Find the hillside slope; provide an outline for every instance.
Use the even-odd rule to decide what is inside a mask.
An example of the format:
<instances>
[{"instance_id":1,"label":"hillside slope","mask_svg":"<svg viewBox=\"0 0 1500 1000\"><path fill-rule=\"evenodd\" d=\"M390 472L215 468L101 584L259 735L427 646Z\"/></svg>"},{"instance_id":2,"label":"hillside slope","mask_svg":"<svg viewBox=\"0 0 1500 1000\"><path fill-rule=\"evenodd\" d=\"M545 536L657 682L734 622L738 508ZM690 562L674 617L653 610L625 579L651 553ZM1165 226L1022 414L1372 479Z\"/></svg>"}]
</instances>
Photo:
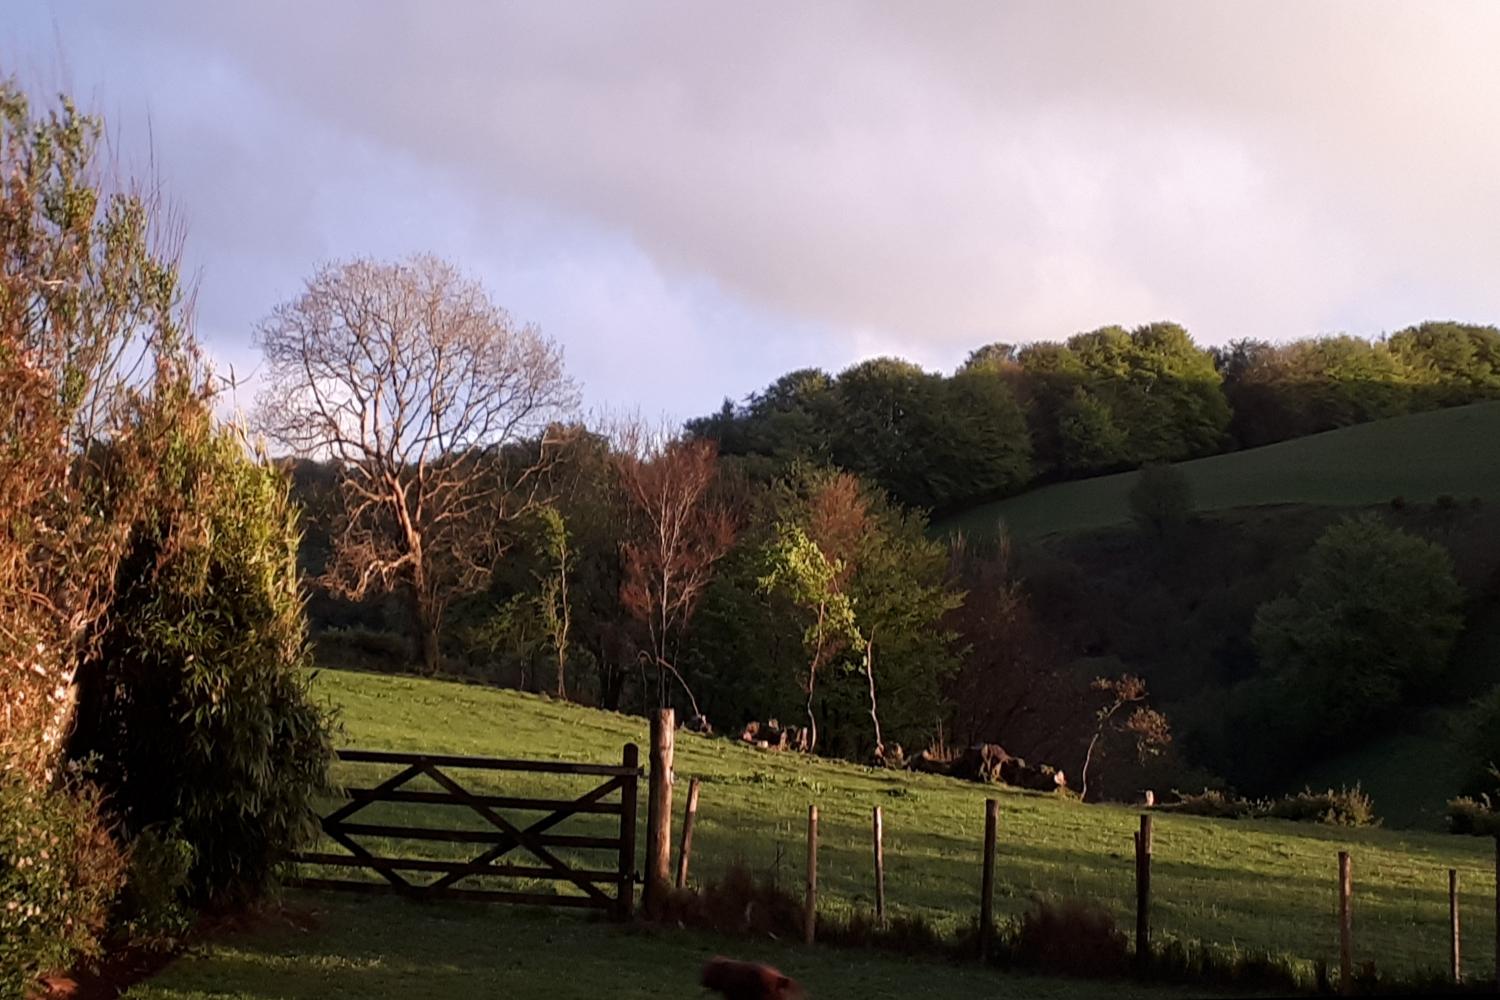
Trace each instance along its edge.
<instances>
[{"instance_id":1,"label":"hillside slope","mask_svg":"<svg viewBox=\"0 0 1500 1000\"><path fill-rule=\"evenodd\" d=\"M1372 422L1259 448L1178 464L1192 485L1197 508L1204 511L1273 504L1351 506L1385 502L1399 496L1414 502L1430 501L1440 496L1500 498L1500 402L1489 402ZM955 514L934 525L944 531L962 530L979 537L991 534L1002 521L1016 538L1104 527L1129 520L1128 494L1139 474L1131 472L1057 484Z\"/></svg>"},{"instance_id":2,"label":"hillside slope","mask_svg":"<svg viewBox=\"0 0 1500 1000\"><path fill-rule=\"evenodd\" d=\"M1050 796L752 750L730 740L678 734L678 779L701 778L702 792L692 866L696 879L713 878L738 858L794 887L800 882L806 809L813 802L821 808L821 901L833 913L872 906L869 828L871 806L884 807L889 903L894 913L920 915L951 931L973 919L980 872L979 853L985 795L1001 799L1001 831L997 876L997 908L1006 916L1020 912L1033 896L1081 896L1100 901L1127 927L1132 911L1131 839L1139 811L1128 807L1084 805ZM1349 849L1354 857L1359 908L1358 952L1390 970L1440 967L1447 950L1446 868L1462 870L1466 934L1485 941L1494 930L1492 847L1487 841L1426 833L1339 829L1271 821L1236 823L1162 814L1155 821L1154 921L1163 933L1197 938L1239 951L1268 949L1309 961L1331 958L1336 935L1331 911L1338 850ZM347 746L613 762L625 742L645 743L645 720L581 708L522 693L404 677L323 671L316 689L341 707ZM506 793L565 796L557 776L507 776ZM1474 948L1465 955L1468 975L1488 976L1493 958L1487 949ZM408 849L376 841L369 844L380 855ZM476 775L475 790L494 790Z\"/></svg>"}]
</instances>

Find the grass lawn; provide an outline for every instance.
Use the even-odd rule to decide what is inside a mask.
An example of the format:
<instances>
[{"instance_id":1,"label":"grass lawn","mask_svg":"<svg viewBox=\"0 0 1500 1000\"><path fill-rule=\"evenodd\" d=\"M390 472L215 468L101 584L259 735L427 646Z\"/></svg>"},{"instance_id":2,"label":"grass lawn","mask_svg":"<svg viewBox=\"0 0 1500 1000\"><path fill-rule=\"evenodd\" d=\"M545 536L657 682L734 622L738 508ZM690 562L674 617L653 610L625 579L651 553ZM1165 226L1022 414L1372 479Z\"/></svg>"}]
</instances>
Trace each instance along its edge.
<instances>
[{"instance_id":1,"label":"grass lawn","mask_svg":"<svg viewBox=\"0 0 1500 1000\"><path fill-rule=\"evenodd\" d=\"M1116 997L1188 997L1195 993L1121 983L1002 975L982 968L905 959L879 953L728 940L692 933L631 930L566 913L477 904L422 905L388 897L356 898L329 893L291 893L287 901L303 920L273 920L177 960L156 978L126 993L131 1000L369 1000L386 997L420 1000L501 997L511 1000L677 1000L705 995L698 985L699 968L717 952L770 962L801 981L812 998L973 1000L1006 997L1066 1000L1100 995L1101 989Z\"/></svg>"},{"instance_id":2,"label":"grass lawn","mask_svg":"<svg viewBox=\"0 0 1500 1000\"><path fill-rule=\"evenodd\" d=\"M1178 464L1192 485L1196 506L1204 511L1283 503L1355 506L1386 502L1399 495L1412 502L1428 502L1440 496L1500 498L1500 402L1489 402L1372 422L1254 449ZM1128 495L1138 475L1132 472L1052 485L958 513L935 525L943 531L962 530L976 536L989 536L1002 520L1016 538L1110 526L1129 520Z\"/></svg>"},{"instance_id":3,"label":"grass lawn","mask_svg":"<svg viewBox=\"0 0 1500 1000\"><path fill-rule=\"evenodd\" d=\"M703 781L693 861L694 876L713 877L738 858L794 887L800 882L807 805L820 806L822 903L832 913L872 907L869 825L872 805L885 809L888 902L895 913L918 914L951 931L973 919L976 910L984 797L1001 798L996 905L1002 916L1019 913L1034 895L1087 897L1111 908L1123 928L1133 926L1132 835L1140 813L1128 807L1085 805L1038 794L756 751L728 740L678 734L678 808L688 777ZM1310 962L1336 957L1336 854L1348 848L1354 861L1356 954L1390 972L1441 969L1447 954L1447 868L1462 872L1466 975L1491 976L1494 927L1493 845L1487 841L1422 832L1341 829L1276 821L1232 822L1162 814L1155 819L1154 921L1157 933L1199 939L1242 952L1268 950ZM574 918L516 916L511 909L482 906L414 907L392 900L316 896L331 915L318 935L260 932L179 963L137 996L170 997L214 983L231 996L314 996L281 985L347 968L352 979L368 976L375 996L392 977L452 983L478 966L495 983L516 961L566 970L573 960L610 967L616 950L632 967L692 969L704 950L688 938L640 939L602 928L581 929ZM646 745L646 722L516 692L406 677L324 670L316 689L342 707L346 746L615 762L627 740ZM545 775L506 775L507 792L560 797L574 779ZM809 978L838 975L853 959L821 952L806 959ZM557 832L605 832L616 817L575 817ZM570 946L551 955L523 946L527 934L558 936ZM442 852L448 845L371 843L377 853ZM387 804L384 818L407 824L423 822L417 807ZM476 789L497 790L499 775L462 774ZM678 997L693 986L673 980L646 984ZM431 825L483 823L462 810ZM801 971L801 954L777 953L773 958ZM356 777L350 783L372 784L372 764ZM447 952L444 927L459 944ZM559 892L548 882L525 888Z\"/></svg>"}]
</instances>

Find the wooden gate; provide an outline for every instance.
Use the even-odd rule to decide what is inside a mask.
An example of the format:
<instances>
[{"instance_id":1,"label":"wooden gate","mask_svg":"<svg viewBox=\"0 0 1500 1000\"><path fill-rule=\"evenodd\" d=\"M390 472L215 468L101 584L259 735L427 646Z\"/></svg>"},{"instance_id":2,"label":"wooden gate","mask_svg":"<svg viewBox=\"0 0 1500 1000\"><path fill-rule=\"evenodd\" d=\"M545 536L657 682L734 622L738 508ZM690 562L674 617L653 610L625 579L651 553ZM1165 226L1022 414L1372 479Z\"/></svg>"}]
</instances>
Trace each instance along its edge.
<instances>
[{"instance_id":1,"label":"wooden gate","mask_svg":"<svg viewBox=\"0 0 1500 1000\"><path fill-rule=\"evenodd\" d=\"M372 870L381 880L300 876L287 880L291 886L360 891L392 891L418 898L463 898L515 903L604 909L623 919L632 915L639 764L636 745L625 746L620 765L515 760L347 749L336 752L344 763L401 766L401 770L371 787L347 787L341 792L348 801L321 819L322 832L343 851L305 851L288 858L299 865ZM458 770L582 775L604 779L599 785L571 799L534 798L472 792L447 772ZM465 860L376 854L355 837L475 846L477 852ZM618 830L606 836L559 833L553 829L573 816L601 815L618 816ZM579 893L547 893L475 886L476 880L544 879L575 887ZM423 823L362 822L361 812L378 802L423 806L422 810L402 810L404 816L419 815ZM426 824L427 820L453 806L465 807L484 822L463 829ZM595 868L559 858L553 849L609 853L611 862ZM502 813L541 812L545 815L524 825ZM518 864L506 856L519 849L529 853L532 864ZM437 788L410 788L410 783L426 778ZM402 872L434 874L431 881L408 878Z\"/></svg>"}]
</instances>

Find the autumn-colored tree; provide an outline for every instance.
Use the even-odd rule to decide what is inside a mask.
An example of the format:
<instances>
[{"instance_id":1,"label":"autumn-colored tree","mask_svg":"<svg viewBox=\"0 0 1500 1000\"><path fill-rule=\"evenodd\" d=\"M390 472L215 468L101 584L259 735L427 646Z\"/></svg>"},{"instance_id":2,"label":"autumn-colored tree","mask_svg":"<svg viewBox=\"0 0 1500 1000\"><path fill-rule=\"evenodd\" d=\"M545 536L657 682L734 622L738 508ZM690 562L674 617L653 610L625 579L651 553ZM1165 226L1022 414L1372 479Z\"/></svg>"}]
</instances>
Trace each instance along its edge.
<instances>
[{"instance_id":1,"label":"autumn-colored tree","mask_svg":"<svg viewBox=\"0 0 1500 1000\"><path fill-rule=\"evenodd\" d=\"M1158 755L1172 742L1170 729L1166 716L1144 704L1148 696L1146 682L1138 676L1125 674L1117 678L1098 678L1091 685L1093 690L1104 695L1105 701L1096 712L1096 727L1089 743L1081 774L1082 784L1080 795L1087 801L1090 769L1096 748L1103 737L1113 734L1124 734L1132 743L1137 764L1143 764L1150 758Z\"/></svg>"},{"instance_id":2,"label":"autumn-colored tree","mask_svg":"<svg viewBox=\"0 0 1500 1000\"><path fill-rule=\"evenodd\" d=\"M656 673L659 703L667 703L665 675L671 673L686 693L695 715L699 714L698 702L676 666L678 647L719 560L730 550L737 532L737 516L728 502L713 491L718 469L717 449L712 441L656 438L638 424L623 431L614 462L617 480L633 516L622 549L623 572L620 599L627 612L646 629L647 648L641 652Z\"/></svg>"},{"instance_id":3,"label":"autumn-colored tree","mask_svg":"<svg viewBox=\"0 0 1500 1000\"><path fill-rule=\"evenodd\" d=\"M276 307L256 332L268 366L256 422L269 438L299 455L330 458L339 464L341 505L328 581L356 600L374 589L402 589L409 595L422 665L432 673L440 664L439 633L445 609L453 597L486 581L500 554L493 544L506 535L500 528L547 499L538 492L539 472L554 456L547 436L577 398L557 348L533 326L519 326L471 279L439 258L419 256L395 264L361 260L320 268L299 296ZM541 436L544 446L513 462L522 441Z\"/></svg>"}]
</instances>

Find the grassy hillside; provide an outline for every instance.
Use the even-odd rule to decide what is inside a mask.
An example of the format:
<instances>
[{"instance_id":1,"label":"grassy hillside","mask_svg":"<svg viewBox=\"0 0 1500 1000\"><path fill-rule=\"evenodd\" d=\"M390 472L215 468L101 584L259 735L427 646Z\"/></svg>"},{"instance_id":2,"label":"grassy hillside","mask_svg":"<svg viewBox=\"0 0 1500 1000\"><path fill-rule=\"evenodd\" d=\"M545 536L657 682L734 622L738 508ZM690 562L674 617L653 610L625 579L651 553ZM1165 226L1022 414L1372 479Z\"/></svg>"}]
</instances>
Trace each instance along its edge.
<instances>
[{"instance_id":1,"label":"grassy hillside","mask_svg":"<svg viewBox=\"0 0 1500 1000\"><path fill-rule=\"evenodd\" d=\"M1190 480L1199 510L1293 503L1336 506L1353 506L1385 502L1399 495L1417 503L1441 496L1500 498L1500 402L1490 402L1372 422L1259 448L1182 463L1178 466ZM1133 472L1053 485L956 514L940 522L938 528L988 536L1002 520L1016 538L1108 526L1129 520L1128 494L1139 474Z\"/></svg>"},{"instance_id":2,"label":"grassy hillside","mask_svg":"<svg viewBox=\"0 0 1500 1000\"><path fill-rule=\"evenodd\" d=\"M992 793L1002 800L996 903L1004 915L1020 912L1032 896L1081 896L1101 901L1128 927L1132 896L1131 838L1139 812L1128 807L1086 806L1048 796L755 751L730 741L681 734L677 762L678 780L702 779L702 802L695 839L694 875L714 876L737 858L798 885L806 807L815 801L822 815L821 878L829 911L871 906L869 816L872 805L884 806L890 906L898 913L919 914L950 930L972 920L976 904L984 796ZM1235 823L1161 814L1156 820L1155 925L1162 933L1202 939L1232 950L1273 950L1309 962L1334 956L1336 852L1348 848L1355 858L1357 955L1391 971L1440 967L1447 952L1446 868L1460 868L1465 892L1463 919L1471 942L1494 939L1492 844L1430 833L1338 829L1271 821ZM325 671L317 688L342 707L346 744L361 747L615 762L626 741L646 742L642 719L588 710L525 694L411 678ZM177 967L138 997L192 997L209 969L275 977L298 963L335 962L336 946L269 935L252 936ZM507 776L505 789L559 797L567 790L554 775ZM1465 967L1471 977L1491 974L1491 948L1468 947ZM453 921L456 933L480 916L439 907L420 918ZM394 902L377 904L385 919L405 919ZM245 989L249 996L305 995ZM475 780L475 788L498 789L496 781ZM600 938L598 956L618 946ZM347 904L320 900L337 913ZM560 832L587 832L584 822Z\"/></svg>"}]
</instances>

